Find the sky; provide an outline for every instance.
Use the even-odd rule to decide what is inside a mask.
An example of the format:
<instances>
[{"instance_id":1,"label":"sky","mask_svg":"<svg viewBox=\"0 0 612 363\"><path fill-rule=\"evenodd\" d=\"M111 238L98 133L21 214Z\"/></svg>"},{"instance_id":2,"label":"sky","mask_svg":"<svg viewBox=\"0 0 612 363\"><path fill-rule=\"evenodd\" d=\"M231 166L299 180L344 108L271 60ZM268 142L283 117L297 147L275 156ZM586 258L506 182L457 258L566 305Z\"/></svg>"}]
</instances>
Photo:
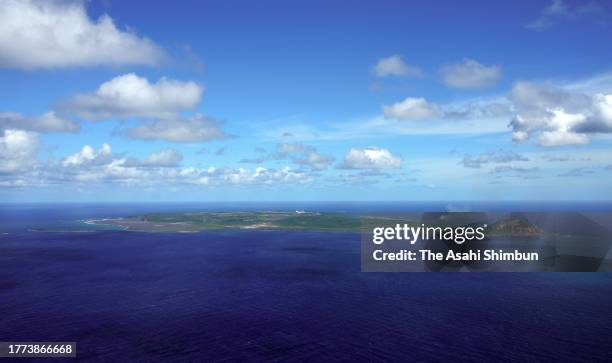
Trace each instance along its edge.
<instances>
[{"instance_id":1,"label":"sky","mask_svg":"<svg viewBox=\"0 0 612 363\"><path fill-rule=\"evenodd\" d=\"M335 1L177 1L172 3L110 0L72 1L3 0L0 6L0 202L116 201L254 201L589 200L610 200L612 165L612 3L604 1L549 0L512 2L468 1L387 1L367 2Z\"/></svg>"}]
</instances>

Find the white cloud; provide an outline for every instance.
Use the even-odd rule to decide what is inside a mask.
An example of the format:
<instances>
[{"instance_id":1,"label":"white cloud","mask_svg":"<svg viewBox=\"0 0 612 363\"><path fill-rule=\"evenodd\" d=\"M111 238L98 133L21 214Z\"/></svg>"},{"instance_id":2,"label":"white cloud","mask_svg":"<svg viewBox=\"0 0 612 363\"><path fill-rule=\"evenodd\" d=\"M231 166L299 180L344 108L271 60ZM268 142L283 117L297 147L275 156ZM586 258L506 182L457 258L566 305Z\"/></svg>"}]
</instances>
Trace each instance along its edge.
<instances>
[{"instance_id":1,"label":"white cloud","mask_svg":"<svg viewBox=\"0 0 612 363\"><path fill-rule=\"evenodd\" d=\"M397 76L422 76L423 74L422 70L418 67L406 64L403 60L401 56L397 55L393 55L386 58L383 58L379 60L372 70L374 74L380 77Z\"/></svg>"},{"instance_id":2,"label":"white cloud","mask_svg":"<svg viewBox=\"0 0 612 363\"><path fill-rule=\"evenodd\" d=\"M89 145L85 145L79 152L66 156L59 165L49 164L46 169L46 176L51 180L59 181L63 183L75 183L114 182L122 184L144 185L163 184L164 180L169 181L176 173L175 169L167 168L168 164L178 157L174 151L163 150L159 153L152 153L147 159L142 161L134 158L127 158L120 154L113 153L110 144L104 144L97 150Z\"/></svg>"},{"instance_id":3,"label":"white cloud","mask_svg":"<svg viewBox=\"0 0 612 363\"><path fill-rule=\"evenodd\" d=\"M66 167L60 171L59 177L64 179L62 181L67 183L82 182L90 183L95 182L116 182L122 184L130 184L142 186L149 185L155 182L159 183L160 179L163 178L163 174L135 167L131 167L125 164L125 159L112 159L108 162L94 167L90 166L79 166L73 165L70 167Z\"/></svg>"},{"instance_id":4,"label":"white cloud","mask_svg":"<svg viewBox=\"0 0 612 363\"><path fill-rule=\"evenodd\" d=\"M407 98L392 105L383 105L382 107L383 113L386 118L398 119L402 120L423 119L433 118L442 115L438 105L430 102L423 98L415 98L407 97Z\"/></svg>"},{"instance_id":5,"label":"white cloud","mask_svg":"<svg viewBox=\"0 0 612 363\"><path fill-rule=\"evenodd\" d=\"M539 137L539 143L543 146L551 146L574 145L585 144L589 141L586 135L573 132L572 128L585 121L586 116L582 114L569 114L564 112L563 109L555 109L550 111L552 115L548 122L549 131L542 131Z\"/></svg>"},{"instance_id":6,"label":"white cloud","mask_svg":"<svg viewBox=\"0 0 612 363\"><path fill-rule=\"evenodd\" d=\"M516 83L510 93L509 98L513 104L516 113L509 125L513 132L513 140L519 142L524 141L535 135L540 145L546 146L579 145L589 143L589 134L598 133L612 133L612 95L597 93L592 95L571 91L571 87L564 88L548 84L522 81Z\"/></svg>"},{"instance_id":7,"label":"white cloud","mask_svg":"<svg viewBox=\"0 0 612 363\"><path fill-rule=\"evenodd\" d=\"M402 122L398 122L397 117L401 115L408 116L400 111L387 113L365 118L341 122L328 122L318 125L306 122L297 122L293 120L280 120L267 124L264 129L249 129L262 138L268 140L284 140L284 134L291 134L294 139L306 142L326 140L330 141L381 138L404 135L449 135L468 134L475 135L508 132L508 120L513 114L508 100L501 96L493 98L481 98L440 105L426 101L436 115L424 122ZM386 106L388 111L393 110L393 106ZM414 120L409 118L402 118L407 121Z\"/></svg>"},{"instance_id":8,"label":"white cloud","mask_svg":"<svg viewBox=\"0 0 612 363\"><path fill-rule=\"evenodd\" d=\"M588 133L612 133L612 94L603 94L597 93L592 96L592 115L584 122L575 127L576 131Z\"/></svg>"},{"instance_id":9,"label":"white cloud","mask_svg":"<svg viewBox=\"0 0 612 363\"><path fill-rule=\"evenodd\" d=\"M381 148L369 147L370 148L361 149L351 148L343 160L337 167L341 169L393 169L401 167L401 158L392 154L389 150Z\"/></svg>"},{"instance_id":10,"label":"white cloud","mask_svg":"<svg viewBox=\"0 0 612 363\"><path fill-rule=\"evenodd\" d=\"M598 114L600 118L605 120L612 125L612 94L606 95L600 94L596 94L594 98L594 104Z\"/></svg>"},{"instance_id":11,"label":"white cloud","mask_svg":"<svg viewBox=\"0 0 612 363\"><path fill-rule=\"evenodd\" d=\"M5 129L16 129L40 132L43 133L52 133L56 132L61 133L73 133L79 131L80 125L73 121L67 120L56 115L55 112L52 111L36 117L25 117L20 114L11 112L0 113L0 130Z\"/></svg>"},{"instance_id":12,"label":"white cloud","mask_svg":"<svg viewBox=\"0 0 612 363\"><path fill-rule=\"evenodd\" d=\"M585 79L579 80L569 83L563 85L565 89L571 92L580 93L590 94L601 93L612 93L612 71L608 71L603 73L597 74Z\"/></svg>"},{"instance_id":13,"label":"white cloud","mask_svg":"<svg viewBox=\"0 0 612 363\"><path fill-rule=\"evenodd\" d=\"M62 161L62 166L70 166L93 165L100 165L105 164L111 161L113 156L111 146L105 143L97 150L90 146L86 145L78 152L65 157Z\"/></svg>"},{"instance_id":14,"label":"white cloud","mask_svg":"<svg viewBox=\"0 0 612 363\"><path fill-rule=\"evenodd\" d=\"M322 154L317 152L317 151L314 147L308 146L298 143L290 144L292 143L281 143L277 145L275 157L281 159L288 158L297 164L309 167L314 170L325 170L335 159L331 156Z\"/></svg>"},{"instance_id":15,"label":"white cloud","mask_svg":"<svg viewBox=\"0 0 612 363\"><path fill-rule=\"evenodd\" d=\"M183 158L182 154L178 151L174 149L169 148L160 151L160 152L150 154L147 158L143 164L147 166L155 166L168 167L177 166L181 162Z\"/></svg>"},{"instance_id":16,"label":"white cloud","mask_svg":"<svg viewBox=\"0 0 612 363\"><path fill-rule=\"evenodd\" d=\"M465 167L470 168L480 168L482 165L492 163L507 163L525 161L530 160L526 157L512 151L498 150L498 151L482 153L478 155L474 155L466 154L460 163Z\"/></svg>"},{"instance_id":17,"label":"white cloud","mask_svg":"<svg viewBox=\"0 0 612 363\"><path fill-rule=\"evenodd\" d=\"M88 17L84 1L18 0L2 0L0 4L0 67L27 69L106 65L158 65L166 58L164 51L149 39L140 37L130 31L123 31L117 28L109 15L102 15L98 20L93 20Z\"/></svg>"},{"instance_id":18,"label":"white cloud","mask_svg":"<svg viewBox=\"0 0 612 363\"><path fill-rule=\"evenodd\" d=\"M226 133L221 129L221 123L211 118L198 114L186 118L181 116L181 112L195 108L201 100L203 88L194 82L190 81L185 82L163 78L152 84L146 79L131 73L116 77L104 83L93 93L78 95L58 105L59 109L65 112L74 114L86 119L95 120L114 118L139 118L141 122L138 126L127 129L125 134L133 139L156 140L164 140L172 142L192 143L228 137ZM149 119L143 122L141 118Z\"/></svg>"},{"instance_id":19,"label":"white cloud","mask_svg":"<svg viewBox=\"0 0 612 363\"><path fill-rule=\"evenodd\" d=\"M536 19L526 25L525 27L532 30L541 31L548 29L556 23L563 20L576 20L588 16L596 16L605 13L605 10L598 4L594 2L583 3L573 6L567 3L563 0L551 0L550 4L544 8Z\"/></svg>"},{"instance_id":20,"label":"white cloud","mask_svg":"<svg viewBox=\"0 0 612 363\"><path fill-rule=\"evenodd\" d=\"M123 164L130 167L162 167L164 168L177 167L183 159L182 153L177 150L171 148L167 148L160 151L149 154L147 158L143 160L131 157L127 158Z\"/></svg>"},{"instance_id":21,"label":"white cloud","mask_svg":"<svg viewBox=\"0 0 612 363\"><path fill-rule=\"evenodd\" d=\"M96 120L112 118L147 117L173 117L176 113L194 108L200 101L204 89L192 80L186 82L163 78L152 84L145 78L130 73L118 76L104 83L93 93L78 95L69 100L59 104L59 108L66 112L74 114L86 119Z\"/></svg>"},{"instance_id":22,"label":"white cloud","mask_svg":"<svg viewBox=\"0 0 612 363\"><path fill-rule=\"evenodd\" d=\"M184 119L179 117L168 119L160 119L151 121L139 126L126 130L126 135L134 139L153 140L164 140L172 142L187 143L195 143L199 142L225 138L229 136L221 129L221 123L211 118L205 117L199 113L194 116Z\"/></svg>"},{"instance_id":23,"label":"white cloud","mask_svg":"<svg viewBox=\"0 0 612 363\"><path fill-rule=\"evenodd\" d=\"M107 65L113 66L130 64L155 65L160 64L166 57L164 51L149 39L140 37L131 32L118 29L109 15L103 15L96 21L89 18L83 1L2 0L0 4L0 67L20 68L25 69Z\"/></svg>"},{"instance_id":24,"label":"white cloud","mask_svg":"<svg viewBox=\"0 0 612 363\"><path fill-rule=\"evenodd\" d=\"M142 160L113 153L110 145L104 143L98 150L87 144L78 152L67 156L58 164L53 163L46 165L45 176L50 180L66 183L80 183L107 182L137 185L164 185L165 183L178 182L175 178L179 175L177 167L182 159L181 153L173 149L165 149L159 152L151 153L146 159Z\"/></svg>"},{"instance_id":25,"label":"white cloud","mask_svg":"<svg viewBox=\"0 0 612 363\"><path fill-rule=\"evenodd\" d=\"M326 169L335 161L333 156L319 153L316 148L299 143L280 143L276 145L276 150L266 155L260 155L254 158L244 158L239 161L242 163L248 163L261 164L267 161L274 160L289 160L295 164L308 168L312 171L321 171ZM256 148L256 152L263 153L265 154L265 149L260 148Z\"/></svg>"},{"instance_id":26,"label":"white cloud","mask_svg":"<svg viewBox=\"0 0 612 363\"><path fill-rule=\"evenodd\" d=\"M511 116L511 110L508 104L507 100L490 100L488 101L481 101L444 105L442 107L444 118L448 119L463 120L473 120L492 119Z\"/></svg>"},{"instance_id":27,"label":"white cloud","mask_svg":"<svg viewBox=\"0 0 612 363\"><path fill-rule=\"evenodd\" d=\"M383 105L382 109L384 117L389 119L404 120L441 119L463 120L491 118L507 117L510 113L507 103L499 102L486 102L480 101L463 103L447 104L443 105L428 101L424 98L416 98L408 97L405 99L391 105Z\"/></svg>"},{"instance_id":28,"label":"white cloud","mask_svg":"<svg viewBox=\"0 0 612 363\"><path fill-rule=\"evenodd\" d=\"M466 58L460 63L443 66L440 72L443 82L449 87L465 89L477 89L490 87L496 84L501 77L501 69L498 65L485 66L472 59Z\"/></svg>"},{"instance_id":29,"label":"white cloud","mask_svg":"<svg viewBox=\"0 0 612 363\"><path fill-rule=\"evenodd\" d=\"M258 167L251 171L242 168L236 169L230 169L222 170L217 176L220 181L227 182L231 184L270 184L303 183L311 182L311 178L306 173L292 170L288 167L285 167L280 170L269 169L261 167Z\"/></svg>"},{"instance_id":30,"label":"white cloud","mask_svg":"<svg viewBox=\"0 0 612 363\"><path fill-rule=\"evenodd\" d=\"M37 163L35 158L39 147L39 143L37 134L32 132L20 130L7 129L3 131L0 137L0 173L14 173L32 168Z\"/></svg>"},{"instance_id":31,"label":"white cloud","mask_svg":"<svg viewBox=\"0 0 612 363\"><path fill-rule=\"evenodd\" d=\"M526 25L527 28L537 30L543 30L551 26L553 22L556 18L563 18L567 17L570 13L568 8L563 0L551 0L551 3L543 9L540 15L537 19L530 23Z\"/></svg>"},{"instance_id":32,"label":"white cloud","mask_svg":"<svg viewBox=\"0 0 612 363\"><path fill-rule=\"evenodd\" d=\"M383 114L386 118L402 120L438 119L468 120L473 119L496 118L508 116L510 113L509 106L501 101L479 101L440 105L422 98L413 98L409 97L390 106L386 105L382 105Z\"/></svg>"},{"instance_id":33,"label":"white cloud","mask_svg":"<svg viewBox=\"0 0 612 363\"><path fill-rule=\"evenodd\" d=\"M181 184L210 185L266 185L289 184L303 184L312 182L313 178L307 172L294 170L289 167L284 167L280 170L261 167L257 167L253 169L239 168L224 168L210 167L206 168L187 167L170 169L174 172L168 173L164 182L167 183L171 180L176 183Z\"/></svg>"},{"instance_id":34,"label":"white cloud","mask_svg":"<svg viewBox=\"0 0 612 363\"><path fill-rule=\"evenodd\" d=\"M169 148L149 154L147 158L143 160L136 159L131 157L127 158L122 155L113 153L110 145L105 143L97 150L89 145L85 145L79 152L66 156L60 164L64 167L94 167L103 165L112 164L128 167L176 167L182 160L182 154L177 150Z\"/></svg>"}]
</instances>

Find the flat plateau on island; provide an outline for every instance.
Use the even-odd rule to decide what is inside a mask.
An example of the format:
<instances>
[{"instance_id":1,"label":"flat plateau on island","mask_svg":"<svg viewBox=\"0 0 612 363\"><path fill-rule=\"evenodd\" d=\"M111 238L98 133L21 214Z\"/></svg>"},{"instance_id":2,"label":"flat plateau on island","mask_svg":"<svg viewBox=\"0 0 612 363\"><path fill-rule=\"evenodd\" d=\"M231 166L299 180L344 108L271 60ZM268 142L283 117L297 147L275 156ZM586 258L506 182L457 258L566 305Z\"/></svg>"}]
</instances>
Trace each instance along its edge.
<instances>
[{"instance_id":1,"label":"flat plateau on island","mask_svg":"<svg viewBox=\"0 0 612 363\"><path fill-rule=\"evenodd\" d=\"M155 213L126 217L91 220L87 223L98 225L115 226L120 229L132 231L161 232L195 232L209 230L238 229L298 230L325 231L366 231L378 226L388 226L398 224L412 226L421 226L423 222L420 218L414 219L399 216L379 215L360 216L352 214L311 212L299 211L289 212L267 211L237 211L235 212L187 212ZM538 227L521 220L509 219L495 222L487 229L487 233L506 235L538 235L542 232ZM453 223L445 219L434 222L428 221L427 225L445 226L454 224L468 226L476 223L458 220Z\"/></svg>"},{"instance_id":2,"label":"flat plateau on island","mask_svg":"<svg viewBox=\"0 0 612 363\"><path fill-rule=\"evenodd\" d=\"M341 231L360 231L364 218L346 214L333 214L297 211L293 212L263 212L189 212L149 214L138 216L89 221L94 224L115 225L131 231L168 232L194 232L208 230L231 229L267 229ZM374 218L380 221L390 221L386 218L366 217L366 219Z\"/></svg>"}]
</instances>

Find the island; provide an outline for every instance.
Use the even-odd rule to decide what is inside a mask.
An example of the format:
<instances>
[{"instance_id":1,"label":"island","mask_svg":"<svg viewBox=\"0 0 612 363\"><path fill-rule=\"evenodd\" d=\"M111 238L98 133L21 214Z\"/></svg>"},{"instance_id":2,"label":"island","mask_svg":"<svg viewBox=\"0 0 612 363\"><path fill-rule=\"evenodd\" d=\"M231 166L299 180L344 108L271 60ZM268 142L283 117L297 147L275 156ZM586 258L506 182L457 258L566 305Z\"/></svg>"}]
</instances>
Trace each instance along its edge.
<instances>
[{"instance_id":1,"label":"island","mask_svg":"<svg viewBox=\"0 0 612 363\"><path fill-rule=\"evenodd\" d=\"M208 230L237 229L301 230L332 231L360 231L369 226L378 223L406 223L406 221L387 217L369 216L365 217L350 214L307 212L298 210L294 212L260 211L214 212L183 212L144 214L146 215L120 218L111 218L87 221L91 224L113 226L130 231L165 232L196 232Z\"/></svg>"},{"instance_id":2,"label":"island","mask_svg":"<svg viewBox=\"0 0 612 363\"><path fill-rule=\"evenodd\" d=\"M336 213L309 212L299 210L295 211L230 211L214 212L206 211L155 213L127 217L99 219L87 221L88 224L132 231L147 232L196 232L209 230L240 229L279 230L345 231L366 232L377 226L393 226L397 224L419 227L424 225L431 226L440 226L455 225L452 220L445 218L433 221L424 216L420 221L397 215L361 215ZM538 227L525 221L513 219L502 219L487 227L487 234L517 236L540 235L543 231ZM463 222L458 224L470 226L474 223Z\"/></svg>"},{"instance_id":3,"label":"island","mask_svg":"<svg viewBox=\"0 0 612 363\"><path fill-rule=\"evenodd\" d=\"M523 219L514 218L512 219L506 219L497 221L491 225L489 227L487 231L489 235L518 236L540 236L544 233L542 229L538 226Z\"/></svg>"}]
</instances>

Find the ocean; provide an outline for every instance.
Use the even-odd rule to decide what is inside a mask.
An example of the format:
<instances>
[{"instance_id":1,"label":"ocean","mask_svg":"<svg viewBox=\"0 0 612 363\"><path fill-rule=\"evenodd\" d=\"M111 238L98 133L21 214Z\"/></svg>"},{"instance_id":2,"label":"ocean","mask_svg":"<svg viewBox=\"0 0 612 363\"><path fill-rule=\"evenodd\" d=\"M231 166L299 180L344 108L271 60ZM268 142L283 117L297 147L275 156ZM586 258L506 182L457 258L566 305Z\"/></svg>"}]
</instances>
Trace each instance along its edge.
<instances>
[{"instance_id":1,"label":"ocean","mask_svg":"<svg viewBox=\"0 0 612 363\"><path fill-rule=\"evenodd\" d=\"M425 205L329 203L311 204L150 204L0 205L0 341L76 341L78 360L98 362L115 361L295 361L503 360L510 361L574 360L605 361L612 360L612 273L360 273L360 237L358 233L263 231L223 231L192 233L146 233L96 229L82 222L88 219L134 215L144 212L190 210L283 210L304 209L361 213L375 209L379 211L455 208L469 209L470 205L444 203ZM498 209L525 210L532 208L565 209L572 204L534 205L496 205ZM584 203L583 210L612 210L609 205Z\"/></svg>"}]
</instances>

